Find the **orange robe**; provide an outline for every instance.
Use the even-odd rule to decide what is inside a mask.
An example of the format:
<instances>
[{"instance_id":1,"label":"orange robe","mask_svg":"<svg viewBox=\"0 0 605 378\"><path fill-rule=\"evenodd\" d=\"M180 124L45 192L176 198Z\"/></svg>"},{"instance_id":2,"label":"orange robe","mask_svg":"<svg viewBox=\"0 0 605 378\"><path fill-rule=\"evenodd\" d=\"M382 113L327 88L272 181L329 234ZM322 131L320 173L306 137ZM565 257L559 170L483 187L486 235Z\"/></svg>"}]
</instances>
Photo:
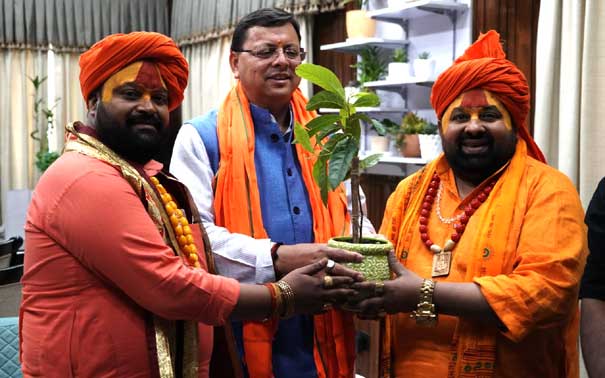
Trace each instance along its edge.
<instances>
[{"instance_id":1,"label":"orange robe","mask_svg":"<svg viewBox=\"0 0 605 378\"><path fill-rule=\"evenodd\" d=\"M449 276L433 279L438 282L475 282L493 310L507 328L502 330L477 324L462 318L440 315L436 328L418 327L408 314L399 314L388 318L390 326L386 331L388 342L385 351L387 369L391 363L391 376L408 378L471 377L578 377L578 323L577 292L587 253L583 211L577 192L568 178L558 171L528 156L524 140L519 140L516 153L509 165L504 168L491 194L471 218L453 252L453 260ZM423 170L403 180L388 201L380 233L388 236L394 244L401 263L422 277L430 277L433 253L422 243L418 226L418 203L422 202L431 173L437 171L443 186L441 208L442 216L449 217L458 214L475 192L462 199L458 195L453 174L443 155ZM435 214L436 202L429 217L429 238L437 244L443 245L453 232L453 226L442 223ZM474 190L482 190L487 181Z\"/></svg>"},{"instance_id":2,"label":"orange robe","mask_svg":"<svg viewBox=\"0 0 605 378\"><path fill-rule=\"evenodd\" d=\"M156 346L153 328L148 325L152 314L168 319L199 320L199 377L207 377L212 349L213 326L226 323L239 295L239 284L233 279L212 275L205 271L187 267L166 243L136 193L115 167L97 159L74 152L67 152L44 174L36 188L29 210L25 227L26 235L25 273L22 279L23 297L20 312L20 354L24 376L65 377L158 377L158 360L154 361ZM193 234L203 260L200 229L192 225Z\"/></svg>"}]
</instances>

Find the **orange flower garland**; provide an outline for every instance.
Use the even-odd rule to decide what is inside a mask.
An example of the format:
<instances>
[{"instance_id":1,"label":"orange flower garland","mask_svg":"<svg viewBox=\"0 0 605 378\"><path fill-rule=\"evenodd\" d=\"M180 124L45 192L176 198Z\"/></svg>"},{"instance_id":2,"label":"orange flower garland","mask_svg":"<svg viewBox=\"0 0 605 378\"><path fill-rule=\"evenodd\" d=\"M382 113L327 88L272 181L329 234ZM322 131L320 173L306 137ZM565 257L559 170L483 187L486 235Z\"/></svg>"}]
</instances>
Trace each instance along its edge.
<instances>
[{"instance_id":1,"label":"orange flower garland","mask_svg":"<svg viewBox=\"0 0 605 378\"><path fill-rule=\"evenodd\" d=\"M190 226L186 218L170 194L166 190L156 177L151 177L150 179L160 194L164 206L169 218L179 245L186 256L189 265L198 268L200 267L199 258Z\"/></svg>"}]
</instances>

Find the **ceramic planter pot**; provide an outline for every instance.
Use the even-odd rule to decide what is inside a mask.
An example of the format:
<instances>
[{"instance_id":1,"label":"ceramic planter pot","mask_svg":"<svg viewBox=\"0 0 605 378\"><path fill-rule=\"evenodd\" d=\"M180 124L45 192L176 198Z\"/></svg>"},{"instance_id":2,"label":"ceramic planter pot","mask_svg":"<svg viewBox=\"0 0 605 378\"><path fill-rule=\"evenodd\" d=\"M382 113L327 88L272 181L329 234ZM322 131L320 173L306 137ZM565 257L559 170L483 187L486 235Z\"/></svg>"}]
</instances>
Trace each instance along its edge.
<instances>
[{"instance_id":1,"label":"ceramic planter pot","mask_svg":"<svg viewBox=\"0 0 605 378\"><path fill-rule=\"evenodd\" d=\"M389 151L389 143L390 143L389 139L385 136L375 135L370 135L369 138L370 150L371 152L380 153L385 153Z\"/></svg>"},{"instance_id":2,"label":"ceramic planter pot","mask_svg":"<svg viewBox=\"0 0 605 378\"><path fill-rule=\"evenodd\" d=\"M429 81L434 79L435 69L435 59L415 59L413 62L414 75L416 80L421 81Z\"/></svg>"},{"instance_id":3,"label":"ceramic planter pot","mask_svg":"<svg viewBox=\"0 0 605 378\"><path fill-rule=\"evenodd\" d=\"M376 30L376 21L367 16L367 12L364 10L352 10L346 12L346 29L348 38L354 39L355 38L369 38L374 37Z\"/></svg>"},{"instance_id":4,"label":"ceramic planter pot","mask_svg":"<svg viewBox=\"0 0 605 378\"><path fill-rule=\"evenodd\" d=\"M430 161L436 158L442 151L442 144L440 136L437 134L427 135L429 134L418 134L421 154L421 157L426 160Z\"/></svg>"},{"instance_id":5,"label":"ceramic planter pot","mask_svg":"<svg viewBox=\"0 0 605 378\"><path fill-rule=\"evenodd\" d=\"M420 146L419 141L418 134L406 134L405 137L404 143L401 148L401 152L404 157L420 157L421 155Z\"/></svg>"},{"instance_id":6,"label":"ceramic planter pot","mask_svg":"<svg viewBox=\"0 0 605 378\"><path fill-rule=\"evenodd\" d=\"M402 81L404 82L410 80L410 67L409 63L397 62L392 62L388 64L388 74L387 78L391 81Z\"/></svg>"},{"instance_id":7,"label":"ceramic planter pot","mask_svg":"<svg viewBox=\"0 0 605 378\"><path fill-rule=\"evenodd\" d=\"M363 273L367 281L382 281L390 279L390 272L388 264L388 252L393 249L393 245L388 240L366 237L362 239L363 243L356 244L351 242L352 237L336 237L328 240L328 246L361 253L364 257L363 263L349 263L344 265L350 268Z\"/></svg>"}]
</instances>

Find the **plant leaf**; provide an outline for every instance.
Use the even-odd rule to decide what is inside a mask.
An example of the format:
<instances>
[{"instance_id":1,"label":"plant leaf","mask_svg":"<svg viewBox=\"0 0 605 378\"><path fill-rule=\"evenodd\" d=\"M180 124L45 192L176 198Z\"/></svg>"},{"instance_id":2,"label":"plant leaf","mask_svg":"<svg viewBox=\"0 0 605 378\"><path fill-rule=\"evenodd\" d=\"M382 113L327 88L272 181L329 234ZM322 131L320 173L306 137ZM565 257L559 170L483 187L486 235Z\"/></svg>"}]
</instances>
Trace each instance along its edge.
<instances>
[{"instance_id":1,"label":"plant leaf","mask_svg":"<svg viewBox=\"0 0 605 378\"><path fill-rule=\"evenodd\" d=\"M291 143L295 144L299 144L306 150L312 153L314 152L313 147L310 140L309 135L307 131L299 122L295 122L294 129L295 140Z\"/></svg>"},{"instance_id":2,"label":"plant leaf","mask_svg":"<svg viewBox=\"0 0 605 378\"><path fill-rule=\"evenodd\" d=\"M313 170L313 176L320 190L321 197L324 205L327 205L327 200L329 188L328 187L328 178L326 172L326 158L319 158L314 165Z\"/></svg>"},{"instance_id":3,"label":"plant leaf","mask_svg":"<svg viewBox=\"0 0 605 378\"><path fill-rule=\"evenodd\" d=\"M313 96L309 101L306 106L306 110L316 110L322 107L332 109L340 109L344 106L345 99L337 94L327 91L321 91Z\"/></svg>"},{"instance_id":4,"label":"plant leaf","mask_svg":"<svg viewBox=\"0 0 605 378\"><path fill-rule=\"evenodd\" d=\"M358 144L350 135L337 143L330 157L329 172L328 178L331 189L336 188L345 178L350 168L351 162L354 156L356 156L358 152Z\"/></svg>"},{"instance_id":5,"label":"plant leaf","mask_svg":"<svg viewBox=\"0 0 605 378\"><path fill-rule=\"evenodd\" d=\"M371 118L370 121L371 121L371 125L381 137L387 134L387 129L383 123L375 119Z\"/></svg>"},{"instance_id":6,"label":"plant leaf","mask_svg":"<svg viewBox=\"0 0 605 378\"><path fill-rule=\"evenodd\" d=\"M362 160L360 162L360 169L365 169L373 166L377 164L380 160L382 156L382 154L378 153L380 154L375 154L368 156Z\"/></svg>"},{"instance_id":7,"label":"plant leaf","mask_svg":"<svg viewBox=\"0 0 605 378\"><path fill-rule=\"evenodd\" d=\"M354 96L356 97L356 98L353 104L356 107L375 107L380 105L380 100L378 96L374 93L370 92L360 92Z\"/></svg>"},{"instance_id":8,"label":"plant leaf","mask_svg":"<svg viewBox=\"0 0 605 378\"><path fill-rule=\"evenodd\" d=\"M338 95L344 99L345 98L344 89L339 79L332 71L324 67L310 63L303 63L298 66L295 71L298 76L305 79L314 84L315 84L328 91Z\"/></svg>"},{"instance_id":9,"label":"plant leaf","mask_svg":"<svg viewBox=\"0 0 605 378\"><path fill-rule=\"evenodd\" d=\"M326 114L315 118L307 123L306 127L308 131L308 136L311 137L321 131L328 130L336 130L340 129L340 125L336 125L340 118L338 114Z\"/></svg>"},{"instance_id":10,"label":"plant leaf","mask_svg":"<svg viewBox=\"0 0 605 378\"><path fill-rule=\"evenodd\" d=\"M341 133L337 133L337 134L332 135L328 140L323 147L321 152L320 153L320 157L325 158L327 162L327 160L333 152L337 144L346 137L346 135Z\"/></svg>"}]
</instances>

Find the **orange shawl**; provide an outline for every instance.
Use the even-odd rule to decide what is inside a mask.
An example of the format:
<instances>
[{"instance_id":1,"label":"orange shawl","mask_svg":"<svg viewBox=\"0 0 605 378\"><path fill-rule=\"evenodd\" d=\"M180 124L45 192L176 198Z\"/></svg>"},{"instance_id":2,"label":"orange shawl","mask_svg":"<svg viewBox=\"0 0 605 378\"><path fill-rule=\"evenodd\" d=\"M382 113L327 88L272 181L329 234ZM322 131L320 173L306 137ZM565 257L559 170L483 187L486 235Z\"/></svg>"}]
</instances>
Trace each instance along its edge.
<instances>
[{"instance_id":1,"label":"orange shawl","mask_svg":"<svg viewBox=\"0 0 605 378\"><path fill-rule=\"evenodd\" d=\"M528 155L525 141L518 139L516 151L509 165L504 170L486 201L481 206L487 208L480 220L481 228L480 232L463 236L474 238L473 242L476 258L469 262L465 277L465 282L473 282L474 278L484 276L494 276L502 274L506 256L502 253L494 253L490 259L482 259L484 247L492 251L504 251L511 238L519 238L523 219L514 216L515 204L524 175ZM440 167L447 166L446 158L442 155L409 179L414 180L407 192L397 191L393 203L393 216L388 223L383 223L380 232L394 243L396 255L404 266L414 251L410 250L411 235L417 231L420 209L433 174ZM459 318L452 348L453 361L449 367L449 377L461 377L492 376L495 357L496 331ZM388 377L391 363L390 347L392 330L390 320L387 318L381 364L383 368L383 376ZM466 373L463 368L467 365L474 366L478 362L491 362L492 367ZM401 258L405 250L408 254L408 258Z\"/></svg>"},{"instance_id":2,"label":"orange shawl","mask_svg":"<svg viewBox=\"0 0 605 378\"><path fill-rule=\"evenodd\" d=\"M215 197L214 206L217 225L225 227L232 232L245 234L257 238L268 238L263 225L254 159L255 142L254 129L249 103L239 82L228 94L218 113L217 129L220 152L220 163L215 182ZM330 311L325 314L315 316L315 347L314 354L319 377L336 378L352 377L353 373L355 353L354 348L354 330L351 315L338 311ZM313 214L313 226L315 242L326 242L330 237L343 234L349 228L349 217L346 205L346 195L342 186L328 195L328 207L323 205L319 189L312 176L313 165L317 158L297 144L296 150ZM275 319L267 322L246 322L244 328L244 347L246 356L255 356L246 361L250 378L272 378L272 340L279 321ZM293 93L291 104L296 122L304 125L316 116L315 112L310 112L305 109L307 101L298 89ZM246 211L242 217L242 205Z\"/></svg>"}]
</instances>

